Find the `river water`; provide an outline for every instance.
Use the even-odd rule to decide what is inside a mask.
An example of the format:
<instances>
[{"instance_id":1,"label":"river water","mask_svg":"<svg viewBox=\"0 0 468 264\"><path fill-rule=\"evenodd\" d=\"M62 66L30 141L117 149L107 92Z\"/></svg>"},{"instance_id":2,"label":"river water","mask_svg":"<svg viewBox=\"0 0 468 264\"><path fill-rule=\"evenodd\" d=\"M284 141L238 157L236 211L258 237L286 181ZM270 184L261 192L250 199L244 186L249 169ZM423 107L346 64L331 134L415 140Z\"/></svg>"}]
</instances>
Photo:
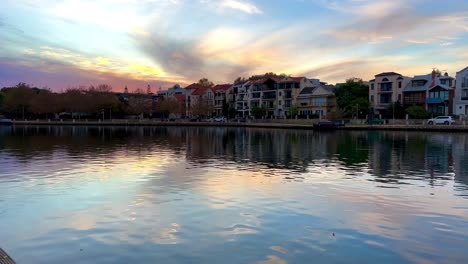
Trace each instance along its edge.
<instances>
[{"instance_id":1,"label":"river water","mask_svg":"<svg viewBox=\"0 0 468 264\"><path fill-rule=\"evenodd\" d=\"M298 130L229 128L71 127L0 127L0 246L19 263L468 263L468 138L467 134L357 131L317 132Z\"/></svg>"}]
</instances>

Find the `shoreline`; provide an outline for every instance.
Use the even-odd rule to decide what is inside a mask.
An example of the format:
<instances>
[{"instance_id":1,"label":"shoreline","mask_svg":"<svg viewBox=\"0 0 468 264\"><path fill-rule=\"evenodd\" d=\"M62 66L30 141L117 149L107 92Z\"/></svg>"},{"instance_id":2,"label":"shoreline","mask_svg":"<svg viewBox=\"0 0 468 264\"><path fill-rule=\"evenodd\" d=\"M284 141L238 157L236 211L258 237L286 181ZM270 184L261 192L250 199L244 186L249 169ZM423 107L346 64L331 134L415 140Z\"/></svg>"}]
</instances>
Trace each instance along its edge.
<instances>
[{"instance_id":1,"label":"shoreline","mask_svg":"<svg viewBox=\"0 0 468 264\"><path fill-rule=\"evenodd\" d=\"M143 126L166 127L174 127L178 126L185 127L234 127L288 129L325 130L323 129L315 129L311 123L295 124L275 122L276 123L261 123L263 122L245 123L230 122L224 123L202 122L159 121L151 120L124 120L102 121L54 121L30 120L28 121L13 121L11 126L97 126ZM417 131L440 132L468 132L468 125L452 125L448 126L442 125L390 125L386 124L382 125L362 125L348 125L334 129L326 129L329 130L366 130L371 131L375 130L392 131Z\"/></svg>"}]
</instances>

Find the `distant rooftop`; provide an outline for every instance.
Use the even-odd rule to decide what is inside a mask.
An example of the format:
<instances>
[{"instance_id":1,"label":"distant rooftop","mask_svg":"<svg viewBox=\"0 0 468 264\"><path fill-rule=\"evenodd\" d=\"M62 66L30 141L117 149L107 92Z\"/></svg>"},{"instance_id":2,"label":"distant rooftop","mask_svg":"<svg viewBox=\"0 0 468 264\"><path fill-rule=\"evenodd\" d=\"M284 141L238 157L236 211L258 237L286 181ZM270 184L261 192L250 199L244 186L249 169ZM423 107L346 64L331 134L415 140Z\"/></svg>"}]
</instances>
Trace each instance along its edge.
<instances>
[{"instance_id":1,"label":"distant rooftop","mask_svg":"<svg viewBox=\"0 0 468 264\"><path fill-rule=\"evenodd\" d=\"M390 76L398 75L401 76L401 74L394 72L384 72L382 73L381 73L377 75L375 75L375 77L379 77Z\"/></svg>"}]
</instances>

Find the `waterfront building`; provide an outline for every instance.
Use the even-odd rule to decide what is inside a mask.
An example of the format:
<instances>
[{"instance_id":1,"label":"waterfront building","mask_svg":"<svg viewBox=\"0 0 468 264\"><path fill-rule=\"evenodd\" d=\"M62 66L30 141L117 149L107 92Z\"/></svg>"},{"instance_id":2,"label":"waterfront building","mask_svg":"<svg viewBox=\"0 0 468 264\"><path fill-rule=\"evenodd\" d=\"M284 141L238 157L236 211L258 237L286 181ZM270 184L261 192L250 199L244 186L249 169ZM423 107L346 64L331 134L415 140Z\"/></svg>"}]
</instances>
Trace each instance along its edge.
<instances>
[{"instance_id":1,"label":"waterfront building","mask_svg":"<svg viewBox=\"0 0 468 264\"><path fill-rule=\"evenodd\" d=\"M386 72L375 75L375 79L369 81L369 99L371 106L376 114L385 114L390 105L397 102L402 102L403 98L403 88L407 86L411 79L410 77L407 77L395 72Z\"/></svg>"},{"instance_id":2,"label":"waterfront building","mask_svg":"<svg viewBox=\"0 0 468 264\"><path fill-rule=\"evenodd\" d=\"M468 67L467 67L462 70L456 73L456 86L454 98L454 114L458 115L462 115L467 118L468 114Z\"/></svg>"},{"instance_id":3,"label":"waterfront building","mask_svg":"<svg viewBox=\"0 0 468 264\"><path fill-rule=\"evenodd\" d=\"M234 107L239 117L248 117L250 114L249 88L250 86L248 85L250 81L245 81L233 85L231 90L233 94L233 101Z\"/></svg>"},{"instance_id":4,"label":"waterfront building","mask_svg":"<svg viewBox=\"0 0 468 264\"><path fill-rule=\"evenodd\" d=\"M434 116L443 115L449 115L453 113L454 81L454 78L450 76L446 73L442 75L434 70L431 74L415 76L411 80L403 90L403 106L406 108L413 105L417 105L425 108L427 112Z\"/></svg>"},{"instance_id":5,"label":"waterfront building","mask_svg":"<svg viewBox=\"0 0 468 264\"><path fill-rule=\"evenodd\" d=\"M214 110L216 115L218 116L222 116L224 115L224 111L228 109L233 103L234 102L232 90L232 85L230 84L222 84L220 85L215 85L215 86L211 88L214 93Z\"/></svg>"},{"instance_id":6,"label":"waterfront building","mask_svg":"<svg viewBox=\"0 0 468 264\"><path fill-rule=\"evenodd\" d=\"M283 118L287 117L290 113L292 107L297 105L297 97L302 89L311 86L311 82L305 77L271 77L267 78L263 78L256 80L252 80L245 84L245 92L248 93L247 100L248 98L248 105L249 111L256 107L265 109L267 117Z\"/></svg>"},{"instance_id":7,"label":"waterfront building","mask_svg":"<svg viewBox=\"0 0 468 264\"><path fill-rule=\"evenodd\" d=\"M297 97L297 105L300 117L317 117L321 119L326 118L331 119L335 117L336 109L336 97L334 92L335 86L328 85L324 85L320 83L316 84L318 86L306 87L302 89Z\"/></svg>"},{"instance_id":8,"label":"waterfront building","mask_svg":"<svg viewBox=\"0 0 468 264\"><path fill-rule=\"evenodd\" d=\"M190 117L199 115L208 116L212 115L214 112L214 94L213 89L209 87L205 87L199 84L195 83L188 86L184 89L185 91L186 98L185 102L186 106L186 116Z\"/></svg>"},{"instance_id":9,"label":"waterfront building","mask_svg":"<svg viewBox=\"0 0 468 264\"><path fill-rule=\"evenodd\" d=\"M181 88L182 87L178 84L177 84L172 87L166 90L161 90L157 92L157 95L160 96L166 97L171 96L177 94L185 94L185 89Z\"/></svg>"}]
</instances>

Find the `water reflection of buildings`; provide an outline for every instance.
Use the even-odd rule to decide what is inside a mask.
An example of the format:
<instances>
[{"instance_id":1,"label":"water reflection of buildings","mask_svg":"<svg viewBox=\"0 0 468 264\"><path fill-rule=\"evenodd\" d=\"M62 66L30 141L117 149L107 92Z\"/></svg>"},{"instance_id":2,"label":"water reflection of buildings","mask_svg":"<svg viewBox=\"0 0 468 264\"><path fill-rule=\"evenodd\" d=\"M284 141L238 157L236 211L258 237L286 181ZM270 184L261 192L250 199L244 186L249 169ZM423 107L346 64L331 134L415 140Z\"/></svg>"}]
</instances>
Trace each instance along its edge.
<instances>
[{"instance_id":1,"label":"water reflection of buildings","mask_svg":"<svg viewBox=\"0 0 468 264\"><path fill-rule=\"evenodd\" d=\"M425 178L432 184L439 179L453 179L454 175L456 180L468 184L468 170L466 164L468 160L464 154L468 148L466 135L462 134L452 134L396 132L369 132L369 165L372 174L381 178L382 181L392 182L397 182L401 179L406 179Z\"/></svg>"},{"instance_id":2,"label":"water reflection of buildings","mask_svg":"<svg viewBox=\"0 0 468 264\"><path fill-rule=\"evenodd\" d=\"M466 134L453 134L361 131L347 132L317 132L302 130L224 128L136 127L17 127L0 130L0 155L5 151L23 162L36 155L51 155L58 150L68 152L74 155L105 155L111 157L114 152L125 150L132 150L130 154L140 151L149 152L157 150L171 152L179 156L184 155L189 162L209 165L212 160L227 161L240 166L246 164L298 171L305 171L316 163L339 162L351 170L368 170L378 181L398 183L406 179L423 179L433 182L442 179L455 179L458 183L468 184L468 156L464 154L468 148L468 140Z\"/></svg>"}]
</instances>

